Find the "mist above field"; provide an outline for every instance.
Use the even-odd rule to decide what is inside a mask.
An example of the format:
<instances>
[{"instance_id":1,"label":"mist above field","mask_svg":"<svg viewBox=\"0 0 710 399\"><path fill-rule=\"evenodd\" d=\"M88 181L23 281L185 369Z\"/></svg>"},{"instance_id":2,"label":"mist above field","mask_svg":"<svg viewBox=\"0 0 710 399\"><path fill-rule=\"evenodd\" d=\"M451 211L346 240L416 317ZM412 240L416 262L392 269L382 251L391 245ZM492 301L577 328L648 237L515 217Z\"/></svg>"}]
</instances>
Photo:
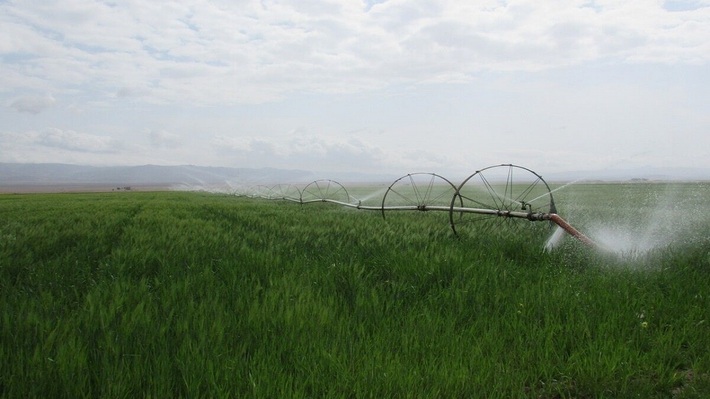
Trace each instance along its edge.
<instances>
[{"instance_id":1,"label":"mist above field","mask_svg":"<svg viewBox=\"0 0 710 399\"><path fill-rule=\"evenodd\" d=\"M189 165L171 166L152 165L103 167L62 164L22 164L0 163L0 187L21 186L91 185L122 186L138 185L149 186L167 186L177 189L213 189L219 187L226 189L261 184L307 184L318 179L331 179L349 183L390 183L395 179L409 173L416 173L416 170L402 170L397 173L366 173L355 170L348 172L326 171L292 170L271 168L244 168L210 167ZM647 168L623 170L551 172L543 174L543 178L550 182L647 180L651 181L710 180L710 171L701 169L659 169ZM456 184L467 176L444 176Z\"/></svg>"},{"instance_id":2,"label":"mist above field","mask_svg":"<svg viewBox=\"0 0 710 399\"><path fill-rule=\"evenodd\" d=\"M646 184L634 182L635 183L618 184L570 185L555 193L558 211L568 221L599 245L602 251L632 258L646 255L669 248L683 248L695 245L706 248L710 238L707 233L707 228L710 224L710 217L705 210L705 203L710 190L709 182L668 182L660 184Z\"/></svg>"},{"instance_id":3,"label":"mist above field","mask_svg":"<svg viewBox=\"0 0 710 399\"><path fill-rule=\"evenodd\" d=\"M316 172L303 170L290 170L270 168L243 168L209 167L189 165L169 166L152 165L104 167L62 164L0 164L0 188L4 186L59 186L63 185L118 186L124 187L133 185L161 187L169 187L175 189L206 189L242 187L258 184L306 184L321 178L336 178L351 182L385 181L393 177L384 174L348 173L337 173L325 176Z\"/></svg>"},{"instance_id":4,"label":"mist above field","mask_svg":"<svg viewBox=\"0 0 710 399\"><path fill-rule=\"evenodd\" d=\"M84 165L199 165L219 167L397 174L430 169L447 176L461 176L488 165L511 162L545 173L558 171L642 168L710 168L710 111L710 6L698 1L611 2L482 1L469 4L455 0L428 2L392 0L387 1L229 2L106 2L84 0L55 3L0 1L0 17L4 39L0 43L0 163L62 163Z\"/></svg>"}]
</instances>

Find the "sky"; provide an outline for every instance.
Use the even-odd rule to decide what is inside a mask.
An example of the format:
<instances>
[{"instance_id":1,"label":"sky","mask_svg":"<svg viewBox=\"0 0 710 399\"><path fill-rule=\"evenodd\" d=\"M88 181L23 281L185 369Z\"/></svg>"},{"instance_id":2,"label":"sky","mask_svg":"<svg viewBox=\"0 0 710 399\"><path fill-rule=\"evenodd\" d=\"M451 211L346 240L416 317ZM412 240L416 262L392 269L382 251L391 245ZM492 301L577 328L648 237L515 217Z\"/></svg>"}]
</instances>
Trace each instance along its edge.
<instances>
[{"instance_id":1,"label":"sky","mask_svg":"<svg viewBox=\"0 0 710 399\"><path fill-rule=\"evenodd\" d=\"M65 163L88 165L186 165L296 169L372 173L430 172L459 175L495 164L513 163L544 172L640 167L659 168L710 168L710 0L474 0L300 0L296 1L194 0L178 1L0 0L0 162Z\"/></svg>"}]
</instances>

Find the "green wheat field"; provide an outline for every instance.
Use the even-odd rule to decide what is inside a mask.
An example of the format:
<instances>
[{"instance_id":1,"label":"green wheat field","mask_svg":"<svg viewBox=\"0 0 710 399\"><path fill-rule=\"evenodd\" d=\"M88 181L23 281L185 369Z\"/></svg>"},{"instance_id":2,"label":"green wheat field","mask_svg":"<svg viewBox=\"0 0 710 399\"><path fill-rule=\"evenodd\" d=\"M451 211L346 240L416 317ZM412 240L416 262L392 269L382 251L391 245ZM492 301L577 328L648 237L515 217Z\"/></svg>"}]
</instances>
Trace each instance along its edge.
<instances>
[{"instance_id":1,"label":"green wheat field","mask_svg":"<svg viewBox=\"0 0 710 399\"><path fill-rule=\"evenodd\" d=\"M551 252L542 249L552 230L545 222L505 221L454 237L446 212L403 212L383 219L381 214L324 203L307 205L200 192L144 192L0 195L0 398L258 397L263 398L710 398L710 222L710 183L635 184L575 184L555 192L558 213L609 250L600 252L567 237Z\"/></svg>"}]
</instances>

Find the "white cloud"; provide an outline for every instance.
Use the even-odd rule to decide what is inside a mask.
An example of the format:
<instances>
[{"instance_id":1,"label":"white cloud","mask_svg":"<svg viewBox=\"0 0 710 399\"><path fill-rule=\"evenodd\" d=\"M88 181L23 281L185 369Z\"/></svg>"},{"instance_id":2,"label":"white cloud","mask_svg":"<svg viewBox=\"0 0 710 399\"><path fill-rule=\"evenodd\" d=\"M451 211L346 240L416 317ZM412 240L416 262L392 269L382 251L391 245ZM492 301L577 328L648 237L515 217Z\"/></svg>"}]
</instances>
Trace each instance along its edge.
<instances>
[{"instance_id":1,"label":"white cloud","mask_svg":"<svg viewBox=\"0 0 710 399\"><path fill-rule=\"evenodd\" d=\"M0 158L123 163L182 163L300 168L414 171L469 170L503 162L568 165L605 163L604 155L620 158L651 149L683 164L705 163L707 143L710 42L710 5L709 1L527 0L465 2L456 0L312 0L293 2L242 0L169 2L68 0L57 3L32 0L0 2L0 57L0 118L6 131Z\"/></svg>"},{"instance_id":2,"label":"white cloud","mask_svg":"<svg viewBox=\"0 0 710 399\"><path fill-rule=\"evenodd\" d=\"M30 130L22 132L0 131L0 162L37 163L66 163L100 165L120 165L141 164L145 163L145 154L137 153L136 148L110 137L101 136L54 128L48 128L41 131Z\"/></svg>"},{"instance_id":3,"label":"white cloud","mask_svg":"<svg viewBox=\"0 0 710 399\"><path fill-rule=\"evenodd\" d=\"M11 147L14 144L25 146L39 146L56 149L75 152L106 153L116 153L124 148L123 144L112 138L108 137L76 132L71 130L64 130L56 128L48 128L41 131L28 131L21 133L17 133L7 132L0 136L0 141L5 146Z\"/></svg>"},{"instance_id":4,"label":"white cloud","mask_svg":"<svg viewBox=\"0 0 710 399\"><path fill-rule=\"evenodd\" d=\"M368 144L354 136L344 137L315 135L302 132L298 132L287 139L255 137L232 137L218 136L213 139L212 144L223 156L230 156L248 165L255 166L295 167L299 169L341 171L359 170L373 172L381 171L383 167L391 167L384 150L376 146Z\"/></svg>"},{"instance_id":5,"label":"white cloud","mask_svg":"<svg viewBox=\"0 0 710 399\"><path fill-rule=\"evenodd\" d=\"M164 130L150 130L149 134L150 136L150 143L153 148L166 148L170 149L177 148L181 146L181 140L179 136Z\"/></svg>"},{"instance_id":6,"label":"white cloud","mask_svg":"<svg viewBox=\"0 0 710 399\"><path fill-rule=\"evenodd\" d=\"M49 128L35 135L37 143L48 147L54 147L72 151L102 153L111 153L116 152L120 149L121 144L115 140L109 137L98 136L90 134L80 133L70 130L63 130L55 128Z\"/></svg>"},{"instance_id":7,"label":"white cloud","mask_svg":"<svg viewBox=\"0 0 710 399\"><path fill-rule=\"evenodd\" d=\"M146 101L161 103L256 103L282 98L293 91L352 92L384 87L395 82L462 81L481 70L533 70L578 64L585 61L615 59L621 62L699 63L710 60L710 6L681 12L669 12L658 2L599 2L566 1L546 2L530 1L467 3L452 0L438 2L393 0L374 5L370 10L360 1L318 1L287 3L257 1L168 3L122 2L113 5L87 0L75 0L54 4L45 2L0 4L2 19L13 33L0 40L2 53L19 55L11 62L3 64L2 69L25 77L27 86L35 79L43 79L56 90L91 84L95 90L127 94L126 88L146 90ZM21 82L12 86L21 89Z\"/></svg>"},{"instance_id":8,"label":"white cloud","mask_svg":"<svg viewBox=\"0 0 710 399\"><path fill-rule=\"evenodd\" d=\"M56 100L51 95L39 96L33 96L29 95L17 98L10 103L9 106L18 112L34 114L38 114L55 104Z\"/></svg>"}]
</instances>

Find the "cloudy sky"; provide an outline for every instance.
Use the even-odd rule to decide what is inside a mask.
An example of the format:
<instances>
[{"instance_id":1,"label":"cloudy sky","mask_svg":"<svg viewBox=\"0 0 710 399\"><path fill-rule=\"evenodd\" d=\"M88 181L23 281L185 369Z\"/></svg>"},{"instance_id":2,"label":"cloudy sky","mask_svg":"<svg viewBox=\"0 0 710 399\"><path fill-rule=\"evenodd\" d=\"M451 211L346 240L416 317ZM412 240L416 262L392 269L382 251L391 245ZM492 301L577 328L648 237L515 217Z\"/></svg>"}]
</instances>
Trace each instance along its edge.
<instances>
[{"instance_id":1,"label":"cloudy sky","mask_svg":"<svg viewBox=\"0 0 710 399\"><path fill-rule=\"evenodd\" d=\"M646 166L710 168L710 0L438 0L266 0L104 1L82 0L0 0L0 162L56 162L95 165L187 164L211 166L296 168L313 170L462 173L501 163L517 163L543 173L554 171Z\"/></svg>"}]
</instances>

